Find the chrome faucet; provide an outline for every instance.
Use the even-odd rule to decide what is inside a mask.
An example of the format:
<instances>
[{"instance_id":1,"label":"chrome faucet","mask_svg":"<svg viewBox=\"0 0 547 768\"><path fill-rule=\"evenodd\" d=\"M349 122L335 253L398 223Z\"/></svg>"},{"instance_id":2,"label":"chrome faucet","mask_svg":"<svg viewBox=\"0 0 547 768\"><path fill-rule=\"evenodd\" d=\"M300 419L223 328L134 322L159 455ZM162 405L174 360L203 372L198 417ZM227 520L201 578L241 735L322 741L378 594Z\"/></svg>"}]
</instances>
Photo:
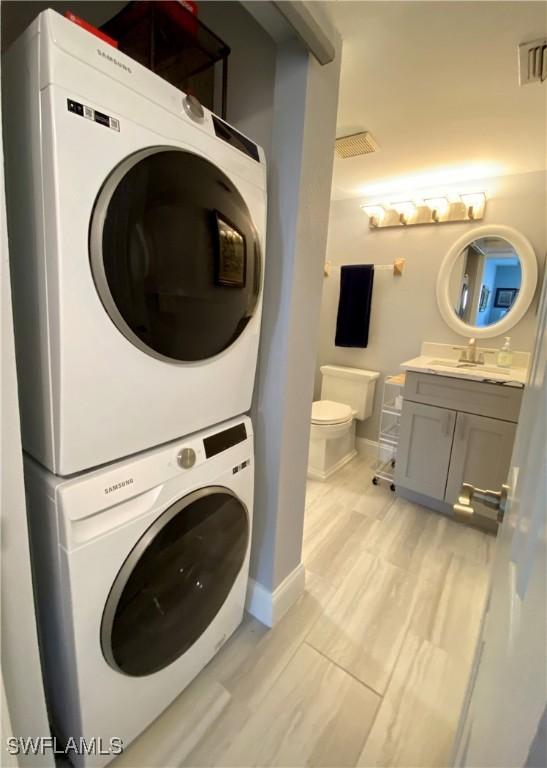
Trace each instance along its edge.
<instances>
[{"instance_id":1,"label":"chrome faucet","mask_svg":"<svg viewBox=\"0 0 547 768\"><path fill-rule=\"evenodd\" d=\"M467 345L466 354L467 358L467 362L476 363L478 362L478 351L475 338L470 338Z\"/></svg>"},{"instance_id":2,"label":"chrome faucet","mask_svg":"<svg viewBox=\"0 0 547 768\"><path fill-rule=\"evenodd\" d=\"M454 347L454 349L460 350L459 362L461 363L484 364L484 355L478 349L476 343L476 338L470 338L466 347Z\"/></svg>"}]
</instances>

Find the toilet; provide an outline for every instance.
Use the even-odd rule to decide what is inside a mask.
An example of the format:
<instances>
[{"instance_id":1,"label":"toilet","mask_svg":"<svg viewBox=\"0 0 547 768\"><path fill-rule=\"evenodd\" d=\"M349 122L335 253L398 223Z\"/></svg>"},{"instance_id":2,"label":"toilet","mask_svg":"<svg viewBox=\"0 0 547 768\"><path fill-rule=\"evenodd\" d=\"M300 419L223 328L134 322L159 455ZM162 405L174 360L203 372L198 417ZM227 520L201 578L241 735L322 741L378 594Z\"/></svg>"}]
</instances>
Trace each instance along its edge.
<instances>
[{"instance_id":1,"label":"toilet","mask_svg":"<svg viewBox=\"0 0 547 768\"><path fill-rule=\"evenodd\" d=\"M321 400L314 401L312 407L309 455L308 462L308 477L325 480L353 458L357 452L355 446L355 419L363 421L371 416L373 406L376 382L379 377L378 372L355 368L329 365L325 365L320 368L322 378L321 391Z\"/></svg>"}]
</instances>

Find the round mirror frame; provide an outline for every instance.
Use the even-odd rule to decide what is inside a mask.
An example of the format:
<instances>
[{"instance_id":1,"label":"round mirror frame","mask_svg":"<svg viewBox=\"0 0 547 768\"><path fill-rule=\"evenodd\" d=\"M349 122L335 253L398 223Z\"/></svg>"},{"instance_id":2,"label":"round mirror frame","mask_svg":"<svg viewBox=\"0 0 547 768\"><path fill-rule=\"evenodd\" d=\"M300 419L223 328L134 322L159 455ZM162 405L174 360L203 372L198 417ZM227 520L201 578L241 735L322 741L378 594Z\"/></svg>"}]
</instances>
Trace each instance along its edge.
<instances>
[{"instance_id":1,"label":"round mirror frame","mask_svg":"<svg viewBox=\"0 0 547 768\"><path fill-rule=\"evenodd\" d=\"M503 335L517 324L525 315L533 299L537 284L538 268L536 255L532 246L525 236L511 227L498 225L483 225L473 229L459 238L450 249L441 264L437 279L436 292L439 310L446 324L457 333L465 337L490 338ZM520 290L516 299L510 310L502 319L491 325L480 327L467 324L458 317L451 302L449 292L451 271L464 248L483 237L498 237L507 241L512 245L520 260L522 277Z\"/></svg>"}]
</instances>

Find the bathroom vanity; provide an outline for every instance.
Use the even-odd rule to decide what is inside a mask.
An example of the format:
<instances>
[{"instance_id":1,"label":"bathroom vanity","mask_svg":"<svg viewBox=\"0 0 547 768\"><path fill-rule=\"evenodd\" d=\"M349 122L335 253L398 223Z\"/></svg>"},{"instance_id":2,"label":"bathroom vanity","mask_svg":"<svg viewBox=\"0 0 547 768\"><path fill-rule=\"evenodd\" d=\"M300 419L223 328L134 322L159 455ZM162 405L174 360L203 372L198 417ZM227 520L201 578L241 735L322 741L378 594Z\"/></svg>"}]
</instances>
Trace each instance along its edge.
<instances>
[{"instance_id":1,"label":"bathroom vanity","mask_svg":"<svg viewBox=\"0 0 547 768\"><path fill-rule=\"evenodd\" d=\"M407 370L395 476L397 491L401 496L452 515L452 505L456 503L463 481L481 488L496 489L506 482L524 386L442 375L442 373L412 370L412 360L402 366Z\"/></svg>"},{"instance_id":2,"label":"bathroom vanity","mask_svg":"<svg viewBox=\"0 0 547 768\"><path fill-rule=\"evenodd\" d=\"M498 347L478 347L486 339L500 339L520 321L529 309L537 287L537 260L533 248L522 234L506 226L484 225L464 234L452 246L442 262L437 279L437 301L440 314L450 329L464 338L458 346L423 342L420 356L401 364L406 376L395 472L395 485L399 495L450 515L455 504L458 517L495 531L504 514L503 496L510 491L507 478L530 358L528 353L510 351L508 338L502 354ZM475 492L480 503L481 489L492 491L487 498L492 514L487 509L475 512L471 502Z\"/></svg>"}]
</instances>

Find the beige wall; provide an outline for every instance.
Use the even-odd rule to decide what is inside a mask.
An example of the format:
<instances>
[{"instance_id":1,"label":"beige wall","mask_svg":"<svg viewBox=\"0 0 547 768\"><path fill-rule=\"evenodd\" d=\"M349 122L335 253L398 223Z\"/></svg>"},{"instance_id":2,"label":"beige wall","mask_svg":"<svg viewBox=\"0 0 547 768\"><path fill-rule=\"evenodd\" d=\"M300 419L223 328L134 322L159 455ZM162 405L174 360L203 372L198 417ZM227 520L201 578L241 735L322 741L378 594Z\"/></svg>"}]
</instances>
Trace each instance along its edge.
<instances>
[{"instance_id":1,"label":"beige wall","mask_svg":"<svg viewBox=\"0 0 547 768\"><path fill-rule=\"evenodd\" d=\"M486 180L480 186L489 193L485 218L476 225L467 223L426 226L404 229L369 230L367 218L360 208L361 199L334 200L331 205L327 257L335 265L365 263L386 264L400 257L406 258L406 268L402 278L394 278L389 271L377 271L375 275L369 343L368 349L351 349L334 347L334 338L339 289L339 269L334 268L330 277L324 279L315 387L315 398L319 396L319 366L327 362L376 370L383 375L397 371L400 362L417 356L422 340L458 344L466 341L446 326L438 310L435 295L435 284L440 265L451 244L462 234L481 224L507 225L516 228L530 240L536 252L543 273L546 244L545 213L546 207L545 172L539 172ZM526 316L511 332L513 349L528 351L532 349L535 334L537 296ZM381 387L380 380L373 415L367 422L357 424L357 435L373 440L377 440ZM484 341L487 346L499 346L503 340L499 337Z\"/></svg>"}]
</instances>

